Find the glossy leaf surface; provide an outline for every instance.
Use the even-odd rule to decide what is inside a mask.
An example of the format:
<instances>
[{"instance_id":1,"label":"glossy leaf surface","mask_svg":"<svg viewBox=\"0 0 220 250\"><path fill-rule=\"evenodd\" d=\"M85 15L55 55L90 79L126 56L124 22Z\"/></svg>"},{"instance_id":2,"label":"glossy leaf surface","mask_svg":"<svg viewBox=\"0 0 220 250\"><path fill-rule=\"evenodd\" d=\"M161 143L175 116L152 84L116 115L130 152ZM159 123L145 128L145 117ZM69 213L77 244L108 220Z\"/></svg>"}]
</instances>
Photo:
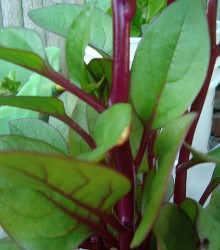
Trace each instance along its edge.
<instances>
[{"instance_id":1,"label":"glossy leaf surface","mask_svg":"<svg viewBox=\"0 0 220 250\"><path fill-rule=\"evenodd\" d=\"M19 120L14 120L9 122L9 127L11 135L12 134L30 138L38 140L43 141L54 147L58 149L66 155L69 155L69 150L67 145L64 139L60 133L53 127L42 121L38 119L17 119Z\"/></svg>"},{"instance_id":2,"label":"glossy leaf surface","mask_svg":"<svg viewBox=\"0 0 220 250\"><path fill-rule=\"evenodd\" d=\"M195 117L194 114L189 114L178 119L166 126L158 136L155 145L155 155L158 160L158 170L155 175L152 181L149 194L151 198L145 206L144 216L143 214L142 220L137 229L131 244L132 247L136 247L142 243L147 235L150 231L157 217L157 215L160 210L165 197L171 173L179 146L184 136L192 122Z\"/></svg>"},{"instance_id":3,"label":"glossy leaf surface","mask_svg":"<svg viewBox=\"0 0 220 250\"><path fill-rule=\"evenodd\" d=\"M89 236L88 226L97 225L99 218L100 211L108 211L115 203L119 199L127 193L130 188L130 184L128 180L114 171L105 167L87 163L76 161L61 157L55 157L47 155L30 153L11 153L0 153L1 191L0 207L1 209L0 222L6 231L10 235L24 247L32 246L32 248L41 250L53 247L53 249L73 249L77 247L80 242ZM12 202L18 196L20 197L15 209ZM14 220L19 215L20 220ZM54 222L48 225L48 220ZM38 235L38 241L34 240ZM43 228L45 222L47 227ZM86 228L83 224L87 224Z\"/></svg>"},{"instance_id":4,"label":"glossy leaf surface","mask_svg":"<svg viewBox=\"0 0 220 250\"><path fill-rule=\"evenodd\" d=\"M132 67L131 82L131 96L134 107L137 113L144 123L150 123L153 129L163 126L177 117L187 109L197 94L203 83L206 73L209 57L209 47L208 32L203 5L201 1L193 0L179 0L168 7L147 30L142 39L137 50Z\"/></svg>"},{"instance_id":5,"label":"glossy leaf surface","mask_svg":"<svg viewBox=\"0 0 220 250\"><path fill-rule=\"evenodd\" d=\"M44 28L57 34L65 37L71 25L74 16L78 14L82 7L82 6L74 4L58 4L60 5L55 5L45 8L36 10L29 12L31 19L37 24ZM98 49L111 56L112 52L112 20L110 16L101 10L96 8L91 22L91 30L90 45Z\"/></svg>"}]
</instances>

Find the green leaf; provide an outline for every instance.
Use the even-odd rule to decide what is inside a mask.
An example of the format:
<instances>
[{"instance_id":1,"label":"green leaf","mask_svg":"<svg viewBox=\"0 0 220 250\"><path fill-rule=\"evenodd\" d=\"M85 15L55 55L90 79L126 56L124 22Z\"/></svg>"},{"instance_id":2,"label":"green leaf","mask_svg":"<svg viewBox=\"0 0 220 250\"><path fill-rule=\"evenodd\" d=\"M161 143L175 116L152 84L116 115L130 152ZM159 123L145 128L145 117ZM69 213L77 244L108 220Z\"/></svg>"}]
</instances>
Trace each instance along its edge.
<instances>
[{"instance_id":1,"label":"green leaf","mask_svg":"<svg viewBox=\"0 0 220 250\"><path fill-rule=\"evenodd\" d=\"M38 97L34 96L30 97L23 96L19 96L13 97L15 96L12 96L8 97L0 97L0 105L4 105L28 109L44 113L55 116L66 116L62 101L58 100L57 98L51 97Z\"/></svg>"},{"instance_id":2,"label":"green leaf","mask_svg":"<svg viewBox=\"0 0 220 250\"><path fill-rule=\"evenodd\" d=\"M213 192L211 200L209 204L205 210L201 207L199 207L199 214L197 222L198 233L199 233L201 243L205 244L203 249L208 249L213 250L218 249L220 248L219 233L218 233L220 229L220 215L219 217L220 212L219 207L220 192L217 188L217 190Z\"/></svg>"},{"instance_id":3,"label":"green leaf","mask_svg":"<svg viewBox=\"0 0 220 250\"><path fill-rule=\"evenodd\" d=\"M104 0L106 1L100 0L91 0L85 4L87 4L87 5L91 4L95 4L97 8L98 8L104 11L105 12L109 11L108 10L111 6L111 0Z\"/></svg>"},{"instance_id":4,"label":"green leaf","mask_svg":"<svg viewBox=\"0 0 220 250\"><path fill-rule=\"evenodd\" d=\"M144 132L143 126L141 122L135 113L134 113L132 117L132 129L131 134L129 139L131 147L133 157L135 158L137 154L138 150L140 146L141 139L143 135L143 130ZM146 172L148 171L148 167L147 158L145 157L144 156L142 162L138 170L139 175L141 173Z\"/></svg>"},{"instance_id":5,"label":"green leaf","mask_svg":"<svg viewBox=\"0 0 220 250\"><path fill-rule=\"evenodd\" d=\"M19 135L0 135L0 151L25 151L45 153L55 154L60 155L64 155L64 153L58 149L47 143L43 141L36 139L29 138Z\"/></svg>"},{"instance_id":6,"label":"green leaf","mask_svg":"<svg viewBox=\"0 0 220 250\"><path fill-rule=\"evenodd\" d=\"M89 133L87 116L86 113L87 104L78 98L75 97L75 96L68 94L67 93L67 98L70 100L74 101L75 99L76 103L70 115L72 119L76 122L88 133ZM90 148L85 142L75 131L71 130L69 130L68 138L70 151L71 152L71 156L76 157L77 157L83 153L88 152L91 150Z\"/></svg>"},{"instance_id":7,"label":"green leaf","mask_svg":"<svg viewBox=\"0 0 220 250\"><path fill-rule=\"evenodd\" d=\"M7 61L14 63L26 68L45 75L45 72L49 66L49 64L43 46L42 42L39 36L33 31L23 28L5 28L0 30L0 58ZM35 41L33 44L33 40Z\"/></svg>"},{"instance_id":8,"label":"green leaf","mask_svg":"<svg viewBox=\"0 0 220 250\"><path fill-rule=\"evenodd\" d=\"M112 68L112 61L107 59L92 59L87 66L87 71L90 78L90 84L89 84L82 89L87 92L91 92L100 100L105 104L107 105L109 97L110 88L111 88Z\"/></svg>"},{"instance_id":9,"label":"green leaf","mask_svg":"<svg viewBox=\"0 0 220 250\"><path fill-rule=\"evenodd\" d=\"M196 224L196 221L198 217L199 211L197 204L194 200L188 198L186 199L182 202L180 206L185 212L194 224Z\"/></svg>"},{"instance_id":10,"label":"green leaf","mask_svg":"<svg viewBox=\"0 0 220 250\"><path fill-rule=\"evenodd\" d=\"M0 198L0 223L9 235L24 248L40 250L45 249L63 250L75 249L90 233L87 228L92 225L98 225L100 217L105 220L103 213L108 211L112 206L130 190L130 182L124 177L112 170L103 166L91 164L62 157L56 157L42 154L9 152L7 153L0 153L0 177L1 175L0 189L1 193ZM19 197L19 201L14 203L16 197ZM19 219L16 218L19 214Z\"/></svg>"},{"instance_id":11,"label":"green leaf","mask_svg":"<svg viewBox=\"0 0 220 250\"><path fill-rule=\"evenodd\" d=\"M195 114L188 114L178 119L166 126L158 136L155 145L155 155L158 160L158 170L153 180L151 185L149 194L151 198L145 207L144 214L140 223L136 231L130 247L136 247L141 244L148 234L153 226L154 223L160 210L166 194L169 181L172 170L180 144L184 136L195 117Z\"/></svg>"},{"instance_id":12,"label":"green leaf","mask_svg":"<svg viewBox=\"0 0 220 250\"><path fill-rule=\"evenodd\" d=\"M161 250L168 250L166 249L173 250L193 250L197 249L198 238L196 229L191 220L183 210L172 204L167 204L162 207L159 216L154 227L154 231L156 234Z\"/></svg>"},{"instance_id":13,"label":"green leaf","mask_svg":"<svg viewBox=\"0 0 220 250\"><path fill-rule=\"evenodd\" d=\"M21 250L21 248L16 245L9 237L6 237L0 240L0 249L3 250Z\"/></svg>"},{"instance_id":14,"label":"green leaf","mask_svg":"<svg viewBox=\"0 0 220 250\"><path fill-rule=\"evenodd\" d=\"M96 161L102 159L107 152L114 147L122 145L128 138L131 132L132 113L132 109L130 104L125 104L119 103L121 104L116 104L102 113L97 119L92 134L95 140L97 147L93 150L91 152L80 155L80 159L91 161Z\"/></svg>"},{"instance_id":15,"label":"green leaf","mask_svg":"<svg viewBox=\"0 0 220 250\"><path fill-rule=\"evenodd\" d=\"M82 9L74 18L70 28L67 34L66 41L66 55L69 72L70 79L73 83L79 87L83 87L84 85L88 83L87 74L85 65L84 60L85 49L88 44L90 33L91 17L93 13L94 7L94 6L90 5L92 6L87 6ZM80 36L78 35L81 34Z\"/></svg>"},{"instance_id":16,"label":"green leaf","mask_svg":"<svg viewBox=\"0 0 220 250\"><path fill-rule=\"evenodd\" d=\"M75 249L85 240L91 235L91 232L83 225L74 220L62 211L58 209L56 205L49 199L40 192L24 187L21 185L15 185L11 180L0 177L0 207L1 211L0 216L0 222L4 229L12 238L15 243L20 246L19 250L28 249L43 250L41 249L66 250L70 250ZM6 242L3 242L3 246L8 247L10 243ZM48 193L53 197L54 193ZM0 240L0 248L2 246ZM7 247L5 250L9 250Z\"/></svg>"},{"instance_id":17,"label":"green leaf","mask_svg":"<svg viewBox=\"0 0 220 250\"><path fill-rule=\"evenodd\" d=\"M60 5L55 5L44 8L31 11L29 15L34 22L40 26L59 35L66 37L68 31L71 25L74 16L76 16L83 7L81 5L73 4L58 4ZM90 31L91 35L89 43L93 47L94 47L110 56L112 55L112 19L109 15L97 8L95 8L91 22L91 29Z\"/></svg>"},{"instance_id":18,"label":"green leaf","mask_svg":"<svg viewBox=\"0 0 220 250\"><path fill-rule=\"evenodd\" d=\"M9 122L9 129L11 134L18 135L38 140L43 141L54 147L58 149L66 155L68 156L69 154L69 150L67 145L63 137L62 136L55 128L48 124L38 119L30 119L26 118L28 119L20 119L14 120Z\"/></svg>"},{"instance_id":19,"label":"green leaf","mask_svg":"<svg viewBox=\"0 0 220 250\"><path fill-rule=\"evenodd\" d=\"M194 159L198 161L198 163L212 162L215 163L220 164L220 146L218 146L212 149L212 150L205 154L205 153L198 151L197 150L193 148L189 145L185 143L185 145L190 151L193 156Z\"/></svg>"},{"instance_id":20,"label":"green leaf","mask_svg":"<svg viewBox=\"0 0 220 250\"><path fill-rule=\"evenodd\" d=\"M66 91L59 98L63 102L67 115L73 119L76 122L89 134L88 123L97 116L97 112L94 113L92 108L87 108L88 105L72 94ZM84 140L76 132L69 128L66 124L59 120L53 117L49 117L49 124L56 128L63 137L68 145L70 151L70 155L73 157L77 157L81 154L87 152L91 150L90 148ZM91 113L92 114L90 118L88 120L87 116Z\"/></svg>"},{"instance_id":21,"label":"green leaf","mask_svg":"<svg viewBox=\"0 0 220 250\"><path fill-rule=\"evenodd\" d=\"M147 9L147 17L146 22L150 22L153 17L157 14L166 6L166 2L168 1L165 0L148 0Z\"/></svg>"},{"instance_id":22,"label":"green leaf","mask_svg":"<svg viewBox=\"0 0 220 250\"><path fill-rule=\"evenodd\" d=\"M203 6L201 1L195 0L179 0L171 5L149 26L140 43L137 50L132 67L131 80L131 94L132 102L137 113L144 123L150 123L153 129L163 126L176 118L186 110L190 105L200 89L204 81L209 60L209 35Z\"/></svg>"}]
</instances>

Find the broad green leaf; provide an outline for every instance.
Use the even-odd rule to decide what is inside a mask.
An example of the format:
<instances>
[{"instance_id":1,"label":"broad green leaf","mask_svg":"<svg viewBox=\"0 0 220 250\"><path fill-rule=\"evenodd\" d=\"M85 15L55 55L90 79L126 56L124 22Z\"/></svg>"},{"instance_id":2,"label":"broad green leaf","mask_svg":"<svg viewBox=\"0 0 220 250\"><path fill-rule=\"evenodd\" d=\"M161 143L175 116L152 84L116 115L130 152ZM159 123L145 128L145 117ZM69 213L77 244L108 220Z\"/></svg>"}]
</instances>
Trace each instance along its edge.
<instances>
[{"instance_id":1,"label":"broad green leaf","mask_svg":"<svg viewBox=\"0 0 220 250\"><path fill-rule=\"evenodd\" d=\"M73 21L69 30L67 34L66 41L66 55L69 72L70 79L73 83L79 87L83 87L84 85L88 84L87 74L85 65L84 60L85 49L88 44L90 33L91 17L93 13L93 6L86 6L75 16L74 17ZM78 35L81 34L80 36Z\"/></svg>"},{"instance_id":2,"label":"broad green leaf","mask_svg":"<svg viewBox=\"0 0 220 250\"><path fill-rule=\"evenodd\" d=\"M209 38L207 24L203 6L201 1L195 0L179 0L170 5L149 27L141 40L136 53L132 67L131 80L131 94L132 102L137 113L144 123L150 123L153 129L163 126L176 118L186 110L190 105L202 86L206 73L207 67L209 60Z\"/></svg>"},{"instance_id":3,"label":"broad green leaf","mask_svg":"<svg viewBox=\"0 0 220 250\"><path fill-rule=\"evenodd\" d=\"M166 2L168 1L164 0L148 0L147 7L147 17L146 21L149 22L150 22L153 17L157 14L166 6Z\"/></svg>"},{"instance_id":4,"label":"broad green leaf","mask_svg":"<svg viewBox=\"0 0 220 250\"><path fill-rule=\"evenodd\" d=\"M151 198L145 207L144 214L140 223L136 231L133 239L131 245L132 248L136 247L142 243L152 228L155 221L160 210L165 197L169 181L179 147L180 144L184 136L195 117L195 114L188 114L178 119L166 126L158 136L155 145L155 155L158 160L158 169L153 180L151 185L149 194Z\"/></svg>"},{"instance_id":5,"label":"broad green leaf","mask_svg":"<svg viewBox=\"0 0 220 250\"><path fill-rule=\"evenodd\" d=\"M12 96L8 97L1 97L0 100L0 105L4 105L28 109L44 113L55 116L66 116L62 101L56 98L52 97L39 97L33 96L29 97L25 96L19 96L13 97L15 96Z\"/></svg>"},{"instance_id":6,"label":"broad green leaf","mask_svg":"<svg viewBox=\"0 0 220 250\"><path fill-rule=\"evenodd\" d=\"M198 236L195 227L190 219L184 211L176 206L172 204L167 204L162 207L159 216L154 227L154 231L156 235L159 242L160 248L162 250L168 250L166 249L173 250L193 250L197 249Z\"/></svg>"},{"instance_id":7,"label":"broad green leaf","mask_svg":"<svg viewBox=\"0 0 220 250\"><path fill-rule=\"evenodd\" d=\"M0 249L3 250L21 250L21 248L16 245L9 237L7 237L0 240Z\"/></svg>"},{"instance_id":8,"label":"broad green leaf","mask_svg":"<svg viewBox=\"0 0 220 250\"><path fill-rule=\"evenodd\" d=\"M55 128L48 124L38 119L30 119L26 118L28 119L20 119L14 120L9 122L9 129L11 134L18 135L38 140L43 141L54 147L58 149L66 155L69 155L69 150L67 145L64 139L60 133Z\"/></svg>"},{"instance_id":9,"label":"broad green leaf","mask_svg":"<svg viewBox=\"0 0 220 250\"><path fill-rule=\"evenodd\" d=\"M132 110L130 104L124 104L116 104L99 115L96 121L92 134L96 143L97 147L93 150L80 156L80 159L82 159L90 161L94 161L102 159L107 152L114 147L122 145L128 138L131 132L132 114Z\"/></svg>"},{"instance_id":10,"label":"broad green leaf","mask_svg":"<svg viewBox=\"0 0 220 250\"><path fill-rule=\"evenodd\" d=\"M83 7L81 5L71 4L58 4L60 5L55 5L44 8L31 11L29 15L34 22L42 27L59 35L66 37L68 31L71 25L74 16L76 16ZM97 8L95 8L91 22L91 29L90 31L91 35L89 43L93 47L94 47L110 56L112 55L112 19L109 15Z\"/></svg>"},{"instance_id":11,"label":"broad green leaf","mask_svg":"<svg viewBox=\"0 0 220 250\"><path fill-rule=\"evenodd\" d=\"M88 238L88 230L82 224L99 223L99 218L104 218L102 213L108 211L112 206L130 190L130 182L124 177L112 170L103 166L91 164L62 157L56 157L42 154L9 152L0 154L0 173L2 180L1 184L8 185L8 192L1 192L0 205L1 212L0 217L0 222L8 234L13 236L13 239L28 248L27 244L33 248L39 250L52 248L56 250L61 249L73 249L77 247L79 242L84 238L86 232ZM74 238L79 237L77 243L73 244L73 240L69 238L64 240L63 238L66 231L73 233L75 232ZM18 208L11 206L12 196L19 197ZM69 216L69 220L62 220L63 213ZM24 190L31 193L31 197L26 198L26 193L23 193ZM17 216L13 213L17 211L20 212L19 219L15 220ZM21 220L28 218L25 228ZM56 213L56 217L52 219L48 218ZM34 221L37 224L33 227L33 218L37 218ZM13 185L17 185L19 189L13 188ZM6 203L9 207L2 208ZM81 236L79 230L84 230ZM23 203L23 211L21 211L22 205L19 203ZM40 240L36 241L36 237L40 237ZM54 222L48 224L48 220ZM63 233L59 230L61 226ZM10 182L14 183L11 186ZM42 209L42 202L44 205Z\"/></svg>"},{"instance_id":12,"label":"broad green leaf","mask_svg":"<svg viewBox=\"0 0 220 250\"><path fill-rule=\"evenodd\" d=\"M5 28L0 30L0 58L7 61L17 64L21 66L39 73L44 74L49 66L49 64L43 46L42 42L39 36L33 31L23 28ZM33 44L33 40L35 41Z\"/></svg>"},{"instance_id":13,"label":"broad green leaf","mask_svg":"<svg viewBox=\"0 0 220 250\"><path fill-rule=\"evenodd\" d=\"M16 185L11 181L1 176L0 181L0 207L1 211L0 216L0 223L16 244L20 246L19 250L27 249L43 250L43 249L64 250L71 250L75 249L92 234L84 225L73 219L63 211L56 206L50 199L40 192L24 187L24 185ZM3 242L2 245L0 240L0 248L7 250L11 248L7 248L12 244L9 241ZM50 193L47 195L53 197L55 193ZM18 250L13 248L11 250Z\"/></svg>"},{"instance_id":14,"label":"broad green leaf","mask_svg":"<svg viewBox=\"0 0 220 250\"><path fill-rule=\"evenodd\" d=\"M24 186L26 185L34 189L43 191L48 190L55 191L63 196L71 202L81 202L81 204L85 204L100 211L106 211L114 205L116 201L125 195L130 190L130 184L127 179L116 172L108 168L106 168L100 165L91 164L86 162L78 161L64 157L61 157L36 153L12 152L7 152L3 153L0 153L0 168L1 174L14 181L20 183L21 180L26 180L26 182L22 182ZM47 180L45 180L45 175L47 176Z\"/></svg>"},{"instance_id":15,"label":"broad green leaf","mask_svg":"<svg viewBox=\"0 0 220 250\"><path fill-rule=\"evenodd\" d=\"M64 153L58 149L51 145L43 141L36 139L29 138L19 135L0 135L0 151L28 151L33 152L48 153L52 154L63 155L64 157Z\"/></svg>"}]
</instances>

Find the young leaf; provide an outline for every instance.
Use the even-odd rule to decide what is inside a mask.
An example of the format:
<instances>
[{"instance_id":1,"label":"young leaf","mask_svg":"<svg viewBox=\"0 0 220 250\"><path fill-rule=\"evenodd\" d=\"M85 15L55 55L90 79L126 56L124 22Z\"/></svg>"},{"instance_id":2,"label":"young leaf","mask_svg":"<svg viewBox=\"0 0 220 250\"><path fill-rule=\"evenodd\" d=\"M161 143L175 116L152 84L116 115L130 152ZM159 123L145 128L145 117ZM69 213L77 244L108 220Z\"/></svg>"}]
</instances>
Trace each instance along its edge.
<instances>
[{"instance_id":1,"label":"young leaf","mask_svg":"<svg viewBox=\"0 0 220 250\"><path fill-rule=\"evenodd\" d=\"M131 132L132 110L130 104L124 104L120 103L115 105L108 109L99 116L96 121L92 134L95 140L97 147L93 151L84 154L80 156L80 160L81 159L92 161L100 160L109 150L116 146L122 145L128 138Z\"/></svg>"},{"instance_id":2,"label":"young leaf","mask_svg":"<svg viewBox=\"0 0 220 250\"><path fill-rule=\"evenodd\" d=\"M19 241L19 244L28 249L27 244L36 250L48 249L52 246L54 250L63 249L74 249L82 238L85 239L85 231L88 238L88 227L93 230L98 229L99 219L106 219L104 214L121 198L130 190L130 184L128 180L114 171L103 166L86 163L62 157L56 157L42 154L10 152L0 154L0 174L4 181L0 182L1 185L9 185L8 192L1 192L0 206L1 212L0 217L0 221L7 233L9 233L15 241ZM12 194L14 199L19 196L18 208L14 211L13 206L10 205L12 201ZM71 233L77 243L73 244L73 240L69 244L70 238L65 239L64 234ZM19 217L22 215L22 219L16 220L13 219L16 211L20 212ZM31 191L32 198L27 199L26 194L21 191ZM62 217L63 213L69 216L69 220L63 222ZM33 220L32 218L36 218L34 221L37 224L32 228L30 224ZM58 213L59 216L52 219L48 217ZM23 219L27 219L26 228L22 222ZM19 189L9 187L14 185L19 186ZM47 223L47 228L42 228L44 223ZM35 241L36 237L40 237L40 241ZM23 211L21 211L21 205L23 202ZM84 230L81 236L79 230ZM53 222L48 225L48 220ZM4 208L5 204L9 204L8 206ZM62 228L63 234L59 229ZM8 184L12 181L12 185ZM67 228L66 222L69 224ZM58 240L58 245L55 244ZM83 225L86 225L86 229Z\"/></svg>"},{"instance_id":3,"label":"young leaf","mask_svg":"<svg viewBox=\"0 0 220 250\"><path fill-rule=\"evenodd\" d=\"M39 73L44 74L46 70L49 65L43 46L42 42L39 36L33 31L23 28L5 28L0 30L0 58L7 61L17 64L21 66ZM35 41L33 44L33 40Z\"/></svg>"},{"instance_id":4,"label":"young leaf","mask_svg":"<svg viewBox=\"0 0 220 250\"><path fill-rule=\"evenodd\" d=\"M25 119L21 119L13 120L9 122L9 129L11 134L18 135L38 140L43 141L54 147L58 149L66 155L68 156L69 154L69 150L67 145L64 139L60 133L55 128L48 124L38 119L32 119L29 118Z\"/></svg>"},{"instance_id":5,"label":"young leaf","mask_svg":"<svg viewBox=\"0 0 220 250\"><path fill-rule=\"evenodd\" d=\"M53 154L60 155L64 156L64 153L58 149L47 143L43 141L35 139L29 138L23 136L17 135L0 135L0 151L26 151L44 153L48 153Z\"/></svg>"},{"instance_id":6,"label":"young leaf","mask_svg":"<svg viewBox=\"0 0 220 250\"><path fill-rule=\"evenodd\" d=\"M87 74L85 65L84 60L85 49L88 44L88 42L90 35L91 16L92 16L94 8L94 6L90 5L92 6L87 6L82 9L74 18L70 28L67 34L66 43L66 55L69 72L70 80L79 87L83 87L84 85L88 84ZM81 36L77 35L79 34L83 34Z\"/></svg>"},{"instance_id":7,"label":"young leaf","mask_svg":"<svg viewBox=\"0 0 220 250\"><path fill-rule=\"evenodd\" d=\"M196 228L190 219L184 211L176 206L172 204L167 204L162 207L159 216L154 227L154 231L156 235L159 242L160 248L162 250L167 250L165 249L174 250L193 250L197 249L198 236L197 233Z\"/></svg>"},{"instance_id":8,"label":"young leaf","mask_svg":"<svg viewBox=\"0 0 220 250\"><path fill-rule=\"evenodd\" d=\"M131 96L134 107L138 115L144 123L150 123L153 129L163 126L177 117L187 109L197 94L204 81L209 60L209 38L205 14L202 2L197 0L180 0L175 2L160 15L155 22L150 25L143 37L137 50L132 67L131 80Z\"/></svg>"},{"instance_id":9,"label":"young leaf","mask_svg":"<svg viewBox=\"0 0 220 250\"><path fill-rule=\"evenodd\" d=\"M83 7L79 5L73 4L58 4L60 5L55 5L44 8L31 11L29 15L34 22L40 26L59 35L66 37L68 31L71 25L74 16L78 14ZM89 43L93 47L94 47L110 56L112 55L112 20L110 16L104 12L97 8L95 8L91 22L91 29L90 31L91 35Z\"/></svg>"},{"instance_id":10,"label":"young leaf","mask_svg":"<svg viewBox=\"0 0 220 250\"><path fill-rule=\"evenodd\" d=\"M155 154L158 160L158 170L153 180L151 185L149 194L151 198L145 206L144 214L132 241L131 246L133 248L141 244L153 226L159 212L165 196L169 181L171 172L173 167L178 149L181 142L185 134L195 117L195 114L188 114L178 119L166 126L158 136L155 145Z\"/></svg>"}]
</instances>

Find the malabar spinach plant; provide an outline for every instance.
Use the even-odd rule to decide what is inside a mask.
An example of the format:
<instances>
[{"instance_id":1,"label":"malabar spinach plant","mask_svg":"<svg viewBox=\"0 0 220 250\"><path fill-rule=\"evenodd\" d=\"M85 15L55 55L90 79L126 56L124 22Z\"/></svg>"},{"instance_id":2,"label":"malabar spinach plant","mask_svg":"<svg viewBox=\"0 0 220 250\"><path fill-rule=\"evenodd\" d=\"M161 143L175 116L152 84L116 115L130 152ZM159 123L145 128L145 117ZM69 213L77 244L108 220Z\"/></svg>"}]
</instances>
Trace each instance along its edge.
<instances>
[{"instance_id":1,"label":"malabar spinach plant","mask_svg":"<svg viewBox=\"0 0 220 250\"><path fill-rule=\"evenodd\" d=\"M220 53L219 45L216 45L216 14L217 0L209 0L207 8L201 0L188 0L168 1L167 6L146 29L136 52L131 71L129 67L129 40L131 23L135 15L137 5L136 0L112 0L112 18L93 4L83 5L61 4L30 12L32 19L41 26L66 38L66 55L69 73L68 80L51 67L40 39L33 31L21 28L8 28L0 30L0 58L33 71L53 81L64 89L63 93L53 97L27 96L0 96L0 104L32 110L48 115L48 122L33 118L12 120L8 123L10 134L0 136L0 223L8 236L0 241L0 250L72 250L80 247L88 249L116 249L185 250L208 249L216 250L220 248L219 231L220 227L219 204L220 192L217 187L220 179L220 149L216 148L207 154L203 154L190 147L196 126L207 92L216 58ZM186 173L189 168L205 162L215 162L216 168L210 182L199 202L186 198ZM103 59L94 59L87 66L84 62L84 52L88 43L103 55ZM212 197L207 207L203 205L211 193ZM113 21L113 34L106 28ZM172 170L176 165L176 172L172 177ZM174 194L173 202L169 201ZM160 1L154 1L158 6Z\"/></svg>"}]
</instances>

